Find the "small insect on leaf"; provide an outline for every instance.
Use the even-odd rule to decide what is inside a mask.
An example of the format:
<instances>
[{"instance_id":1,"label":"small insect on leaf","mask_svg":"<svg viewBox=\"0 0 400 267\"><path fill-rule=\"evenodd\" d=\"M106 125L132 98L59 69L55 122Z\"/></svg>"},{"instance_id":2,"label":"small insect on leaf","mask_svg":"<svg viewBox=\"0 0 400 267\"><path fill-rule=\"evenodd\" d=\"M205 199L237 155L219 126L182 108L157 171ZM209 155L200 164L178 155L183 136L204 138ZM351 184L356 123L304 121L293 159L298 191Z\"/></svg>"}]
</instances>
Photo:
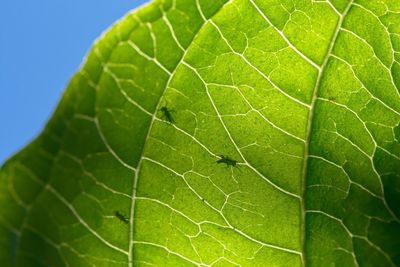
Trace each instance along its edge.
<instances>
[{"instance_id":1,"label":"small insect on leaf","mask_svg":"<svg viewBox=\"0 0 400 267\"><path fill-rule=\"evenodd\" d=\"M117 218L124 223L127 224L129 223L129 219L124 215L118 211L115 211L114 214L116 218Z\"/></svg>"},{"instance_id":2,"label":"small insect on leaf","mask_svg":"<svg viewBox=\"0 0 400 267\"><path fill-rule=\"evenodd\" d=\"M230 158L230 157L223 155L219 155L220 157L221 158L216 161L218 164L222 163L227 165L228 166L236 166L237 162L236 160Z\"/></svg>"},{"instance_id":3,"label":"small insect on leaf","mask_svg":"<svg viewBox=\"0 0 400 267\"><path fill-rule=\"evenodd\" d=\"M175 122L173 118L171 113L172 111L170 110L165 106L160 109L160 110L163 114L162 117L167 121L172 124Z\"/></svg>"}]
</instances>

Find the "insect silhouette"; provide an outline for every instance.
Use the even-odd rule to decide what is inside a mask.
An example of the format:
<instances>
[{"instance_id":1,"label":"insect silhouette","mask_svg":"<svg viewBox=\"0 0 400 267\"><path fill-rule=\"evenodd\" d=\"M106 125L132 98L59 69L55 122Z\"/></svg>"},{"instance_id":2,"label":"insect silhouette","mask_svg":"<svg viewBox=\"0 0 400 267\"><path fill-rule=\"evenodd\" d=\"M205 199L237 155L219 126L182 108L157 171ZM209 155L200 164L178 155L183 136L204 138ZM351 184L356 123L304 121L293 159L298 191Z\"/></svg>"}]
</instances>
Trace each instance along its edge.
<instances>
[{"instance_id":1,"label":"insect silhouette","mask_svg":"<svg viewBox=\"0 0 400 267\"><path fill-rule=\"evenodd\" d=\"M130 223L129 222L129 219L124 215L118 211L115 211L114 213L115 217L116 217L121 221L126 224Z\"/></svg>"},{"instance_id":2,"label":"insect silhouette","mask_svg":"<svg viewBox=\"0 0 400 267\"><path fill-rule=\"evenodd\" d=\"M237 164L237 161L233 159L230 158L230 157L223 155L219 155L220 159L216 160L217 164L221 164L222 163L227 165L228 166L234 166L234 168Z\"/></svg>"},{"instance_id":3,"label":"insect silhouette","mask_svg":"<svg viewBox=\"0 0 400 267\"><path fill-rule=\"evenodd\" d=\"M173 111L169 109L165 106L164 106L159 110L163 113L162 117L167 121L172 124L175 122L173 118L171 112Z\"/></svg>"}]
</instances>

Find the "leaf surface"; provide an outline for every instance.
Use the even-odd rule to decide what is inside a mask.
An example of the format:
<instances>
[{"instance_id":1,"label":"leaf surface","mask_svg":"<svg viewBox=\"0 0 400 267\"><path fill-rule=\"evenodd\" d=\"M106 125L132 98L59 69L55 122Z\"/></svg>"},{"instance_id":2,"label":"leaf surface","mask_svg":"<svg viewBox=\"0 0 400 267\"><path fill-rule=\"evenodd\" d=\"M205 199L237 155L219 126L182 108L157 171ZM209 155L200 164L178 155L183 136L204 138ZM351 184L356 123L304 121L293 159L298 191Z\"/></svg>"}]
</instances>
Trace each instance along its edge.
<instances>
[{"instance_id":1,"label":"leaf surface","mask_svg":"<svg viewBox=\"0 0 400 267\"><path fill-rule=\"evenodd\" d=\"M273 0L159 0L132 12L116 24L96 42L80 70L72 79L56 111L41 135L2 167L0 174L0 261L7 266L335 266L400 266L400 2L396 0L277 1Z\"/></svg>"}]
</instances>

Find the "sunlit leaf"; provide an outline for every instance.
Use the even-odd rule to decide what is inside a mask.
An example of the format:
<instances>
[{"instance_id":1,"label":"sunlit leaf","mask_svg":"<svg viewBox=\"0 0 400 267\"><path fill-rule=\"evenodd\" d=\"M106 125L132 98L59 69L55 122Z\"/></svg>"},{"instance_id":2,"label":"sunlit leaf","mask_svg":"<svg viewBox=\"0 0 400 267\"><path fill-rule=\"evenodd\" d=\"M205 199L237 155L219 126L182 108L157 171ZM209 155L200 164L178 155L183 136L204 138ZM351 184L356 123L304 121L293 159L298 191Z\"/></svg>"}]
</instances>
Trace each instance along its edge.
<instances>
[{"instance_id":1,"label":"sunlit leaf","mask_svg":"<svg viewBox=\"0 0 400 267\"><path fill-rule=\"evenodd\" d=\"M174 0L158 0L132 12L115 25L96 42L80 70L72 79L57 110L40 136L3 166L0 172L0 262L2 266L215 266L400 266L400 0Z\"/></svg>"}]
</instances>

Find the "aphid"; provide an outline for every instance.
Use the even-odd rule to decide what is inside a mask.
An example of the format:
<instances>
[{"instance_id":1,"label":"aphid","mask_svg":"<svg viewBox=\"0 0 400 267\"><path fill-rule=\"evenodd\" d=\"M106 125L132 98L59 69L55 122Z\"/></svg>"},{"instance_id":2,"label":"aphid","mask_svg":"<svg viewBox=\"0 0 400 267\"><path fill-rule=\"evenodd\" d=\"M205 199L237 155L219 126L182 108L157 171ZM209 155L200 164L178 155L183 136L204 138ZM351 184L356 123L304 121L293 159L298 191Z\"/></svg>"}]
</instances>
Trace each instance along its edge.
<instances>
[{"instance_id":1,"label":"aphid","mask_svg":"<svg viewBox=\"0 0 400 267\"><path fill-rule=\"evenodd\" d=\"M114 213L115 217L116 217L121 221L126 224L130 223L129 222L129 219L124 215L118 211L115 211Z\"/></svg>"},{"instance_id":2,"label":"aphid","mask_svg":"<svg viewBox=\"0 0 400 267\"><path fill-rule=\"evenodd\" d=\"M174 120L171 113L173 111L169 110L166 106L162 107L160 110L163 114L163 118L165 118L169 123L173 124L174 122Z\"/></svg>"},{"instance_id":3,"label":"aphid","mask_svg":"<svg viewBox=\"0 0 400 267\"><path fill-rule=\"evenodd\" d=\"M223 163L227 165L228 166L236 166L237 162L236 160L230 158L230 157L222 155L218 155L220 156L220 159L216 160L217 164Z\"/></svg>"}]
</instances>

